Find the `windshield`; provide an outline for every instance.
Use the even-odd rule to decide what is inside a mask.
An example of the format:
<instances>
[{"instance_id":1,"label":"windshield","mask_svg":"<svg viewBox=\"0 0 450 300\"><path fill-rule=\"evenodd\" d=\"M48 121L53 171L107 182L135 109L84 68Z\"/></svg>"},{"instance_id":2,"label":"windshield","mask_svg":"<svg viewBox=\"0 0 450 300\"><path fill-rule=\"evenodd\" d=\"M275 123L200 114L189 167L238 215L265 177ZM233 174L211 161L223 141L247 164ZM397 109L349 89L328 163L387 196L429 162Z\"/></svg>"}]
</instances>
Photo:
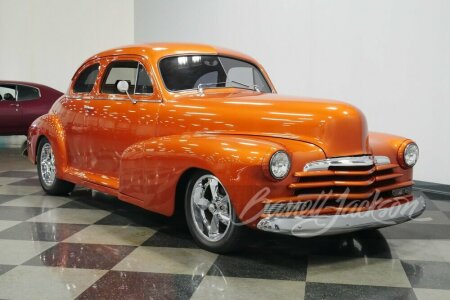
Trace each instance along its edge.
<instances>
[{"instance_id":1,"label":"windshield","mask_svg":"<svg viewBox=\"0 0 450 300\"><path fill-rule=\"evenodd\" d=\"M169 57L162 59L159 65L163 80L168 90L175 91L195 89L204 88L231 87L249 89L266 93L271 93L271 89L261 72L257 67L250 63L240 60L223 56L211 55L189 55L187 56L179 56Z\"/></svg>"}]
</instances>

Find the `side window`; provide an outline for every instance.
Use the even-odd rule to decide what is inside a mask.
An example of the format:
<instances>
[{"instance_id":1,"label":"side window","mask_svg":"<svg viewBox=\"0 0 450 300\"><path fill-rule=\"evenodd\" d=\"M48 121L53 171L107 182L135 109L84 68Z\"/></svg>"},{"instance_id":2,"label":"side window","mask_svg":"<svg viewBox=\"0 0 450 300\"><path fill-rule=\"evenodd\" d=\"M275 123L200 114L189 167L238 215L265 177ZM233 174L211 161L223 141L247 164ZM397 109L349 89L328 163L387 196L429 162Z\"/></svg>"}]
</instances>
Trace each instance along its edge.
<instances>
[{"instance_id":1,"label":"side window","mask_svg":"<svg viewBox=\"0 0 450 300\"><path fill-rule=\"evenodd\" d=\"M136 84L137 72L138 66L138 62L134 61L113 61L108 67L105 74L101 89L101 93L112 94L121 94L117 89L117 83L123 80L128 82L129 86L129 93L133 95Z\"/></svg>"},{"instance_id":2,"label":"side window","mask_svg":"<svg viewBox=\"0 0 450 300\"><path fill-rule=\"evenodd\" d=\"M16 86L14 85L0 85L0 101L15 101L16 99Z\"/></svg>"},{"instance_id":3,"label":"side window","mask_svg":"<svg viewBox=\"0 0 450 300\"><path fill-rule=\"evenodd\" d=\"M39 89L32 87L28 86L24 86L18 85L17 87L18 95L18 97L17 95L19 101L32 100L38 99L40 98L40 94Z\"/></svg>"},{"instance_id":4,"label":"side window","mask_svg":"<svg viewBox=\"0 0 450 300\"><path fill-rule=\"evenodd\" d=\"M73 88L73 92L78 93L87 93L91 92L95 83L99 70L99 64L97 63L92 65L88 67L79 74L78 78L77 78Z\"/></svg>"},{"instance_id":5,"label":"side window","mask_svg":"<svg viewBox=\"0 0 450 300\"><path fill-rule=\"evenodd\" d=\"M145 69L142 64L139 64L138 71L137 82L135 92L135 94L149 94L153 93L153 88L151 80L146 70Z\"/></svg>"}]
</instances>

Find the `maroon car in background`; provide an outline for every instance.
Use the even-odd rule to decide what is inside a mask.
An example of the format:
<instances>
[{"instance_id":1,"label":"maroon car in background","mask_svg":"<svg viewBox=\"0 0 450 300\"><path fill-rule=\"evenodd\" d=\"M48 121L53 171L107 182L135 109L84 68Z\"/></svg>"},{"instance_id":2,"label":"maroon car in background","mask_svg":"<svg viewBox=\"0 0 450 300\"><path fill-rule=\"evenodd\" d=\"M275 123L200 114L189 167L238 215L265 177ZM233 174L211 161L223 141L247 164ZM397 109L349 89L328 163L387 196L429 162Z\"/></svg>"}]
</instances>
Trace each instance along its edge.
<instances>
[{"instance_id":1,"label":"maroon car in background","mask_svg":"<svg viewBox=\"0 0 450 300\"><path fill-rule=\"evenodd\" d=\"M63 93L44 85L34 83L15 81L0 81L0 135L27 135L28 129L32 122L38 117L47 113L53 104Z\"/></svg>"}]
</instances>

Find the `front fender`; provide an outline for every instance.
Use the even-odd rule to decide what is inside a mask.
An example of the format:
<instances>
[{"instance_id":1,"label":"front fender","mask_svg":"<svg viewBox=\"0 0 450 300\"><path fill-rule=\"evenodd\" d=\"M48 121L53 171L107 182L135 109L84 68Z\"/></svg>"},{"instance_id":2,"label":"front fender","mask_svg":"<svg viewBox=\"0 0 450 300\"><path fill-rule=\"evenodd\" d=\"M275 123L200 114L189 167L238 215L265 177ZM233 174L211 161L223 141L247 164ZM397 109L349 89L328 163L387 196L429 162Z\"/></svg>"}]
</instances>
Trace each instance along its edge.
<instances>
[{"instance_id":1,"label":"front fender","mask_svg":"<svg viewBox=\"0 0 450 300\"><path fill-rule=\"evenodd\" d=\"M28 132L27 144L28 158L35 165L37 161L37 149L40 139L45 136L48 139L52 146L55 158L56 172L57 175L60 179L64 173L64 171L67 167L67 155L64 130L57 116L53 114L46 114L36 119L31 125Z\"/></svg>"},{"instance_id":2,"label":"front fender","mask_svg":"<svg viewBox=\"0 0 450 300\"><path fill-rule=\"evenodd\" d=\"M292 158L292 164L291 175L298 170L307 162L324 157L322 150L316 146L302 142L271 138L225 135L199 135L180 135L155 138L135 144L127 149L122 156L120 172L120 193L138 199L144 208L166 215L172 215L174 211L176 187L179 180L183 173L190 169L195 168L207 170L217 176L229 193L234 208L241 219L247 219L254 216L261 208L256 205L250 209L246 208L247 203L261 190L268 186L271 195L286 195L292 192L286 187L293 181L293 176L288 176L284 180L278 181L271 180L264 170L271 155L278 150L283 149L290 153Z\"/></svg>"},{"instance_id":3,"label":"front fender","mask_svg":"<svg viewBox=\"0 0 450 300\"><path fill-rule=\"evenodd\" d=\"M372 154L376 156L388 156L391 162L392 163L401 165L398 158L399 149L407 143L412 141L409 139L402 137L383 133L373 132L369 132L369 142ZM400 167L396 171L405 175L399 180L403 181L407 181L412 180L413 174L413 168L408 168L404 169Z\"/></svg>"}]
</instances>

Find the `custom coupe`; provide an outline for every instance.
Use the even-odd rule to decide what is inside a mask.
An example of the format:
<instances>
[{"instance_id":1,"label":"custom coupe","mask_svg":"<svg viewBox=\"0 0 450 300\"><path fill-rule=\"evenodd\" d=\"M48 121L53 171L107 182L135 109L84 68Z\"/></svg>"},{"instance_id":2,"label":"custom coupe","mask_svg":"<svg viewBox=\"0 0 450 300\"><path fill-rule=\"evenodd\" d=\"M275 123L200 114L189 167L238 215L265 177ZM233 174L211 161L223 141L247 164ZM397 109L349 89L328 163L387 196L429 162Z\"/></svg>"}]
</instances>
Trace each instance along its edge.
<instances>
[{"instance_id":1,"label":"custom coupe","mask_svg":"<svg viewBox=\"0 0 450 300\"><path fill-rule=\"evenodd\" d=\"M419 154L418 146L410 139L381 133L369 133L363 113L350 104L336 101L278 95L264 68L251 57L233 51L205 45L160 43L127 46L102 52L86 60L76 72L67 93L56 102L48 113L33 122L28 135L28 156L36 164L42 188L50 195L68 194L77 184L116 196L122 200L167 216L182 215L194 239L201 247L214 252L228 252L243 244L243 234L248 227L267 231L304 237L320 234L333 234L369 228L376 228L404 222L421 214L425 208L423 200L412 195L413 169Z\"/></svg>"},{"instance_id":2,"label":"custom coupe","mask_svg":"<svg viewBox=\"0 0 450 300\"><path fill-rule=\"evenodd\" d=\"M46 114L57 99L64 94L50 87L39 84L26 82L14 81L0 81L0 135L27 135L29 127L34 120L40 116Z\"/></svg>"}]
</instances>

